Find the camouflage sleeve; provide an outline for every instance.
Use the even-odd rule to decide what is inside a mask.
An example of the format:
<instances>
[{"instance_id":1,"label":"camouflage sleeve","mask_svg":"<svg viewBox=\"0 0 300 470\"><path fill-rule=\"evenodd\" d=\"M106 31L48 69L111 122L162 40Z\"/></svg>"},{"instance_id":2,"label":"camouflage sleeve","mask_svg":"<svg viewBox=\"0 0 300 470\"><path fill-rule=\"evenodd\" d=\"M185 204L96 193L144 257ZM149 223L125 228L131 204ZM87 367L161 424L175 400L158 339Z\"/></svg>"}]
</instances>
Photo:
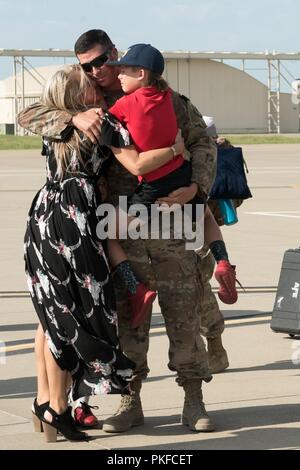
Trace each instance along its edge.
<instances>
[{"instance_id":1,"label":"camouflage sleeve","mask_svg":"<svg viewBox=\"0 0 300 470\"><path fill-rule=\"evenodd\" d=\"M217 150L214 142L206 133L206 125L200 113L195 106L191 103L189 99L175 92L173 94L173 102L175 111L177 118L178 127L181 129L187 150L189 151L192 164L192 181L198 184L200 194L206 197L209 193L214 181L216 174Z\"/></svg>"},{"instance_id":2,"label":"camouflage sleeve","mask_svg":"<svg viewBox=\"0 0 300 470\"><path fill-rule=\"evenodd\" d=\"M18 115L18 122L20 126L35 134L57 139L64 139L72 129L70 123L72 115L66 112L48 108L39 103L34 103L20 112Z\"/></svg>"}]
</instances>

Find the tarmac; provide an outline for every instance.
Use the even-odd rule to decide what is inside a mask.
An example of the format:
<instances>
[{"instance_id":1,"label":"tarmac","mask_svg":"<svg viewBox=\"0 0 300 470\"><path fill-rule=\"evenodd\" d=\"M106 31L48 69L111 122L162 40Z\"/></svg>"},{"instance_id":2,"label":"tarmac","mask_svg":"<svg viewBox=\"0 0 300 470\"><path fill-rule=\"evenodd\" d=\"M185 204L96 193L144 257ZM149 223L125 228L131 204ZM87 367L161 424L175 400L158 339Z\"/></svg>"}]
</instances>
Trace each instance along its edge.
<instances>
[{"instance_id":1,"label":"tarmac","mask_svg":"<svg viewBox=\"0 0 300 470\"><path fill-rule=\"evenodd\" d=\"M113 413L119 402L119 396L92 397L91 404L100 406L96 413L100 421L99 428L89 432L93 440L82 443L71 443L59 437L56 444L46 444L42 433L34 433L31 421L31 405L36 393L35 361L33 345L37 319L27 292L23 262L23 238L28 210L35 193L44 184L44 161L37 150L0 151L0 267L0 450L67 450L123 450L138 451L144 449L159 451L177 450L184 451L225 449L230 450L300 450L300 386L299 381L300 341L285 334L276 334L270 330L270 322L283 254L286 249L299 247L300 219L300 144L276 145L244 145L243 152L249 168L248 181L254 197L246 201L238 210L239 223L222 230L233 264L237 265L238 277L246 289L246 293L240 293L238 302L231 306L219 304L227 322L223 340L228 353L230 366L224 373L217 374L210 383L204 385L204 401L216 428L214 433L194 433L179 423L183 401L183 390L175 384L175 375L167 369L168 342L158 303L155 304L152 322L149 358L151 372L142 389L142 398L146 425L134 428L123 434L107 434L101 430L101 421Z\"/></svg>"}]
</instances>

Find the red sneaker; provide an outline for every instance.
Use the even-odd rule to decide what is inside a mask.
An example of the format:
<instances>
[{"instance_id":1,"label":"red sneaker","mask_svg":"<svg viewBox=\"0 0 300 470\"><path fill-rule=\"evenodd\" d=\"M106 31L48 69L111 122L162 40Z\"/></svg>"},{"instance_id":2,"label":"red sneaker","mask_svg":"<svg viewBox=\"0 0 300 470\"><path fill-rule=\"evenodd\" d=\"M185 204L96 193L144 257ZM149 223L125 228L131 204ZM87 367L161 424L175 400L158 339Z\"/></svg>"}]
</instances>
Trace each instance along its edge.
<instances>
[{"instance_id":1,"label":"red sneaker","mask_svg":"<svg viewBox=\"0 0 300 470\"><path fill-rule=\"evenodd\" d=\"M89 428L93 427L99 424L98 420L91 410L92 409L98 409L98 406L91 406L84 402L80 406L75 408L74 413L74 417L75 423L77 426Z\"/></svg>"},{"instance_id":2,"label":"red sneaker","mask_svg":"<svg viewBox=\"0 0 300 470\"><path fill-rule=\"evenodd\" d=\"M233 266L226 260L221 260L218 264L215 273L215 279L219 282L220 286L218 293L219 298L223 303L230 304L234 304L237 300L238 297L236 287L236 277L235 266Z\"/></svg>"},{"instance_id":3,"label":"red sneaker","mask_svg":"<svg viewBox=\"0 0 300 470\"><path fill-rule=\"evenodd\" d=\"M135 294L129 293L129 299L132 311L132 327L136 328L142 324L147 316L151 311L151 307L156 297L156 292L150 290L146 288L146 286L142 283L140 283Z\"/></svg>"}]
</instances>

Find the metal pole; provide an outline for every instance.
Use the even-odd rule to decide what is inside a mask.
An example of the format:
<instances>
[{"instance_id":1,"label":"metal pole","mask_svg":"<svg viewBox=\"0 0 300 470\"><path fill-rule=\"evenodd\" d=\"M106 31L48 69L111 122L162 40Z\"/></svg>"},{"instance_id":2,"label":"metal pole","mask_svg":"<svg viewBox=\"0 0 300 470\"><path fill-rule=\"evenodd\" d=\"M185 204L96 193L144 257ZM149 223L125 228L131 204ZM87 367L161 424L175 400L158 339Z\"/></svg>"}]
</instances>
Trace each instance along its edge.
<instances>
[{"instance_id":1,"label":"metal pole","mask_svg":"<svg viewBox=\"0 0 300 470\"><path fill-rule=\"evenodd\" d=\"M268 58L268 133L270 133L272 132L271 123L271 93L272 79L271 66L271 62Z\"/></svg>"},{"instance_id":2,"label":"metal pole","mask_svg":"<svg viewBox=\"0 0 300 470\"><path fill-rule=\"evenodd\" d=\"M280 84L281 86L280 80L281 76L280 71L280 60L278 60L277 63L277 132L279 135L281 131L280 114Z\"/></svg>"},{"instance_id":3,"label":"metal pole","mask_svg":"<svg viewBox=\"0 0 300 470\"><path fill-rule=\"evenodd\" d=\"M25 107L25 88L24 71L24 57L22 57L21 65L22 69L22 109L26 108ZM22 135L26 134L25 133L25 129L23 127L22 129Z\"/></svg>"},{"instance_id":4,"label":"metal pole","mask_svg":"<svg viewBox=\"0 0 300 470\"><path fill-rule=\"evenodd\" d=\"M17 135L18 135L18 124L17 119L18 109L18 105L17 86L17 59L15 55L13 59L14 61L13 65L14 65L13 69L14 85L14 134Z\"/></svg>"},{"instance_id":5,"label":"metal pole","mask_svg":"<svg viewBox=\"0 0 300 470\"><path fill-rule=\"evenodd\" d=\"M188 98L191 99L191 63L190 59L187 60L188 64Z\"/></svg>"}]
</instances>

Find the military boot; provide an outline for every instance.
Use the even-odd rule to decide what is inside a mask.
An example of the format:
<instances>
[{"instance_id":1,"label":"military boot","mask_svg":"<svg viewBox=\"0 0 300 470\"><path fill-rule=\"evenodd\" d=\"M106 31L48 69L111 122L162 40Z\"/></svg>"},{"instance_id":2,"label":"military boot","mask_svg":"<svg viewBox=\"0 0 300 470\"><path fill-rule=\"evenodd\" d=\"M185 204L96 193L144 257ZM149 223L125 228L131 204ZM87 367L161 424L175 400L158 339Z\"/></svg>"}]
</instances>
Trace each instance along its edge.
<instances>
[{"instance_id":1,"label":"military boot","mask_svg":"<svg viewBox=\"0 0 300 470\"><path fill-rule=\"evenodd\" d=\"M229 363L227 354L222 344L221 335L215 338L207 338L208 354L209 368L211 373L214 374L224 371L225 369L229 367Z\"/></svg>"},{"instance_id":2,"label":"military boot","mask_svg":"<svg viewBox=\"0 0 300 470\"><path fill-rule=\"evenodd\" d=\"M188 426L192 431L201 432L209 432L214 431L214 426L207 413L204 404L202 400L203 397L201 388L202 380L200 379L191 379L184 382L183 386L185 393L184 405L181 420L182 424Z\"/></svg>"},{"instance_id":3,"label":"military boot","mask_svg":"<svg viewBox=\"0 0 300 470\"><path fill-rule=\"evenodd\" d=\"M110 433L120 433L128 431L132 427L139 426L144 424L144 418L140 396L141 385L141 381L134 381L131 385L131 389L132 391L130 395L122 395L121 402L120 406L114 415L110 417L103 422L103 431Z\"/></svg>"}]
</instances>

